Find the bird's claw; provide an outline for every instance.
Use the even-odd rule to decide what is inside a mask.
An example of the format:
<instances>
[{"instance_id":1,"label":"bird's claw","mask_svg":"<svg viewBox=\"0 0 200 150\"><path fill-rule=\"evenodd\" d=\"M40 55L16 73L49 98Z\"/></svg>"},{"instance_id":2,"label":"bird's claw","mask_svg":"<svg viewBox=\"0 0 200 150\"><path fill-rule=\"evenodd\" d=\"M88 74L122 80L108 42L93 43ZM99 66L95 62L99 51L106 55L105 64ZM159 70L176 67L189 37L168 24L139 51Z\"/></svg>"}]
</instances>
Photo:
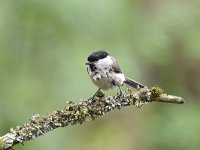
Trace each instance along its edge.
<instances>
[{"instance_id":1,"label":"bird's claw","mask_svg":"<svg viewBox=\"0 0 200 150\"><path fill-rule=\"evenodd\" d=\"M120 92L118 94L119 97L124 97L124 93L120 90Z\"/></svg>"}]
</instances>

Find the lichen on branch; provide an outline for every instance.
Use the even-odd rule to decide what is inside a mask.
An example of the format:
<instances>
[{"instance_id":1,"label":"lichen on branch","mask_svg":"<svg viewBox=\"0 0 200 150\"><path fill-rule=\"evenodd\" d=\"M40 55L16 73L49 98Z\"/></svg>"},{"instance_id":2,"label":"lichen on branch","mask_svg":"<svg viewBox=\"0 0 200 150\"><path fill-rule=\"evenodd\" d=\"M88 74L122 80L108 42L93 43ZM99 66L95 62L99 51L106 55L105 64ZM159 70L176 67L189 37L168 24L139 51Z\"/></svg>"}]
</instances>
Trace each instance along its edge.
<instances>
[{"instance_id":1,"label":"lichen on branch","mask_svg":"<svg viewBox=\"0 0 200 150\"><path fill-rule=\"evenodd\" d=\"M0 137L0 150L12 149L13 146L17 144L32 140L39 136L43 135L48 132L52 130L60 127L64 127L70 125L82 124L82 123L99 118L109 112L116 109L120 109L126 106L136 105L134 106L139 107L145 104L155 101L156 102L162 102L169 103L184 104L184 99L176 96L164 94L162 89L158 87L154 87L150 89L146 87L145 88L134 90L136 89L128 89L124 91L122 95L112 96L105 96L102 92L98 92L94 98L94 99L90 98L86 100L82 100L81 102L77 104L71 101L67 103L69 105L60 110L56 110L47 116L41 117L37 114L38 115L33 115L29 122L18 126L10 129L10 132Z\"/></svg>"}]
</instances>

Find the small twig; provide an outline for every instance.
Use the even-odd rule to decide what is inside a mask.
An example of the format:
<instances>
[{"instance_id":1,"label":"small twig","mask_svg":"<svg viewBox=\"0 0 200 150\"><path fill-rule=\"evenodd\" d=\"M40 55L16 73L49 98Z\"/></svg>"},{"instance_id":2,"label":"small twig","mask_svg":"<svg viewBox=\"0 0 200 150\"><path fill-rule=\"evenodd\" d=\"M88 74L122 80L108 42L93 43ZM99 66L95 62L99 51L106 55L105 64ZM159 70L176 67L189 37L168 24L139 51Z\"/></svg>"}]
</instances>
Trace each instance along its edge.
<instances>
[{"instance_id":1,"label":"small twig","mask_svg":"<svg viewBox=\"0 0 200 150\"><path fill-rule=\"evenodd\" d=\"M74 102L69 102L69 106L68 106L61 110L56 110L52 113L44 117L39 117L39 114L35 115L31 118L29 123L19 126L10 129L10 133L5 134L5 135L0 137L0 150L12 149L13 146L19 143L26 141L32 140L39 136L43 135L48 132L52 130L60 127L64 127L70 125L76 125L77 123L81 124L87 121L94 120L107 113L115 109L120 109L126 106L134 105L140 107L145 104L155 101L156 102L183 104L184 102L183 98L171 95L167 95L163 93L162 89L158 87L154 87L150 89L146 88L136 90L132 89L129 89L123 92L123 96L106 96L101 92L97 93L97 96L93 99L89 98L88 100L83 100L78 104L72 103Z\"/></svg>"}]
</instances>

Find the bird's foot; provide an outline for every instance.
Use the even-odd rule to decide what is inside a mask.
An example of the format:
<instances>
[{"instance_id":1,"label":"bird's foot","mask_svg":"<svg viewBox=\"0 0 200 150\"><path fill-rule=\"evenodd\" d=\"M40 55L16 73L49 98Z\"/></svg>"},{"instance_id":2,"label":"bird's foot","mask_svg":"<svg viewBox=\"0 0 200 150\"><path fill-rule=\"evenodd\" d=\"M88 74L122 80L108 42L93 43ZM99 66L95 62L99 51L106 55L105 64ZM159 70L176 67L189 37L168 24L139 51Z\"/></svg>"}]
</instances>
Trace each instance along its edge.
<instances>
[{"instance_id":1,"label":"bird's foot","mask_svg":"<svg viewBox=\"0 0 200 150\"><path fill-rule=\"evenodd\" d=\"M95 97L101 98L105 96L105 94L99 89L93 96L91 100L94 100Z\"/></svg>"},{"instance_id":2,"label":"bird's foot","mask_svg":"<svg viewBox=\"0 0 200 150\"><path fill-rule=\"evenodd\" d=\"M105 94L101 91L99 90L96 94L95 96L101 98L105 96Z\"/></svg>"},{"instance_id":3,"label":"bird's foot","mask_svg":"<svg viewBox=\"0 0 200 150\"><path fill-rule=\"evenodd\" d=\"M120 90L120 92L118 94L119 97L124 97L124 93Z\"/></svg>"}]
</instances>

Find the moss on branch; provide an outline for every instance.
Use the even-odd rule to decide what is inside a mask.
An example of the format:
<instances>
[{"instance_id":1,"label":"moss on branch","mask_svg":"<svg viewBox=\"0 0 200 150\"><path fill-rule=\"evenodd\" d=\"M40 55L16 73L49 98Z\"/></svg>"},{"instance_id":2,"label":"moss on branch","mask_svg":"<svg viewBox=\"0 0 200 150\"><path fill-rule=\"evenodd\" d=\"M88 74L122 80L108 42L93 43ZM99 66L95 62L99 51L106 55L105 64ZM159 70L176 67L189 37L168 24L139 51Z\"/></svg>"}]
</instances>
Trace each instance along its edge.
<instances>
[{"instance_id":1,"label":"moss on branch","mask_svg":"<svg viewBox=\"0 0 200 150\"><path fill-rule=\"evenodd\" d=\"M60 110L56 110L47 116L41 117L38 114L33 116L32 117L29 122L10 129L10 132L0 137L0 150L12 149L13 146L19 143L23 143L25 141L29 141L34 139L39 136L43 135L48 132L54 129L71 125L81 124L88 121L96 119L115 109L120 109L126 106L136 105L134 106L139 107L145 104L147 104L154 101L157 102L183 104L184 102L183 98L171 95L164 94L162 89L158 87L154 87L150 89L146 87L141 89L136 90L132 89L128 89L122 93L124 95L110 96L106 96L101 92L97 93L97 95L94 99L90 98L86 100L82 100L81 102L77 104L71 101L67 104L69 105Z\"/></svg>"}]
</instances>

